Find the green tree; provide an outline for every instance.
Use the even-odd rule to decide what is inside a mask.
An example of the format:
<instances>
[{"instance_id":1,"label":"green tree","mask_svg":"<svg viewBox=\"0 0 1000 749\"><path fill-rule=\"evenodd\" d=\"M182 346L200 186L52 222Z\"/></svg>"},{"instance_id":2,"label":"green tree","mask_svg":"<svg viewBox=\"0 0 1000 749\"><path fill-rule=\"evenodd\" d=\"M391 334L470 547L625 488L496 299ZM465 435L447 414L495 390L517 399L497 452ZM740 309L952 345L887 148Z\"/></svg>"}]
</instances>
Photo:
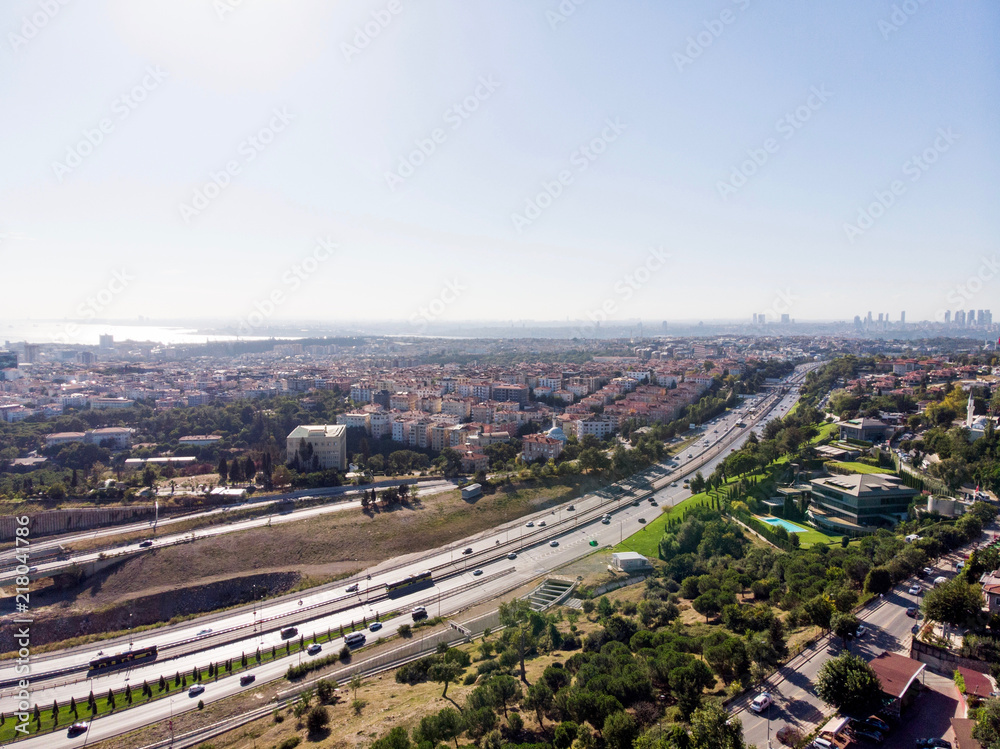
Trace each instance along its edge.
<instances>
[{"instance_id":1,"label":"green tree","mask_svg":"<svg viewBox=\"0 0 1000 749\"><path fill-rule=\"evenodd\" d=\"M639 727L631 714L623 711L610 714L603 723L602 734L608 749L631 749L633 743L639 734Z\"/></svg>"},{"instance_id":2,"label":"green tree","mask_svg":"<svg viewBox=\"0 0 1000 749\"><path fill-rule=\"evenodd\" d=\"M738 718L731 718L718 702L713 701L700 708L693 713L691 720L691 738L690 749L747 749L743 737L742 725Z\"/></svg>"},{"instance_id":3,"label":"green tree","mask_svg":"<svg viewBox=\"0 0 1000 749\"><path fill-rule=\"evenodd\" d=\"M372 743L370 749L411 749L412 745L407 730L401 726L397 726L392 729L386 735L381 737Z\"/></svg>"},{"instance_id":4,"label":"green tree","mask_svg":"<svg viewBox=\"0 0 1000 749\"><path fill-rule=\"evenodd\" d=\"M329 723L330 718L328 709L322 705L317 705L311 708L307 716L306 725L310 734L314 735L322 733Z\"/></svg>"},{"instance_id":5,"label":"green tree","mask_svg":"<svg viewBox=\"0 0 1000 749\"><path fill-rule=\"evenodd\" d=\"M536 717L540 727L544 728L543 715L552 707L554 696L552 691L548 685L544 680L538 680L535 684L530 686L527 691L527 694L522 704L525 709L535 711Z\"/></svg>"},{"instance_id":6,"label":"green tree","mask_svg":"<svg viewBox=\"0 0 1000 749\"><path fill-rule=\"evenodd\" d=\"M521 680L527 685L525 662L525 656L532 644L533 638L528 625L528 621L531 611L528 601L518 598L506 603L501 603L499 609L499 616L501 624L506 628L514 632L512 639L519 659Z\"/></svg>"},{"instance_id":7,"label":"green tree","mask_svg":"<svg viewBox=\"0 0 1000 749\"><path fill-rule=\"evenodd\" d=\"M506 675L492 677L485 686L492 692L496 704L500 705L503 711L505 719L508 717L507 709L509 703L519 701L522 696L522 692L520 684L516 678Z\"/></svg>"},{"instance_id":8,"label":"green tree","mask_svg":"<svg viewBox=\"0 0 1000 749\"><path fill-rule=\"evenodd\" d=\"M815 682L816 692L825 702L847 713L869 709L871 705L880 703L882 692L882 686L872 667L863 659L849 653L844 653L824 663Z\"/></svg>"},{"instance_id":9,"label":"green tree","mask_svg":"<svg viewBox=\"0 0 1000 749\"><path fill-rule=\"evenodd\" d=\"M458 737L462 734L465 729L465 723L461 713L451 707L440 710L436 717L437 721L437 729L441 741L454 740L457 749L458 749Z\"/></svg>"},{"instance_id":10,"label":"green tree","mask_svg":"<svg viewBox=\"0 0 1000 749\"><path fill-rule=\"evenodd\" d=\"M884 567L875 567L869 571L865 580L865 590L874 595L881 595L888 592L892 587L892 578L888 569Z\"/></svg>"},{"instance_id":11,"label":"green tree","mask_svg":"<svg viewBox=\"0 0 1000 749\"><path fill-rule=\"evenodd\" d=\"M462 666L452 661L446 660L439 660L428 669L427 674L429 679L444 685L442 694L442 698L446 697L449 684L457 680L463 671Z\"/></svg>"},{"instance_id":12,"label":"green tree","mask_svg":"<svg viewBox=\"0 0 1000 749\"><path fill-rule=\"evenodd\" d=\"M996 749L1000 744L1000 699L987 699L973 714L977 722L973 730L973 738L989 749Z\"/></svg>"},{"instance_id":13,"label":"green tree","mask_svg":"<svg viewBox=\"0 0 1000 749\"><path fill-rule=\"evenodd\" d=\"M976 618L980 612L983 604L980 585L966 582L961 575L948 582L931 589L927 592L922 605L925 615L932 620L957 626L968 624Z\"/></svg>"},{"instance_id":14,"label":"green tree","mask_svg":"<svg viewBox=\"0 0 1000 749\"><path fill-rule=\"evenodd\" d=\"M841 638L843 644L846 646L849 639L854 636L860 623L857 617L849 613L836 612L831 619L831 628L834 633Z\"/></svg>"}]
</instances>

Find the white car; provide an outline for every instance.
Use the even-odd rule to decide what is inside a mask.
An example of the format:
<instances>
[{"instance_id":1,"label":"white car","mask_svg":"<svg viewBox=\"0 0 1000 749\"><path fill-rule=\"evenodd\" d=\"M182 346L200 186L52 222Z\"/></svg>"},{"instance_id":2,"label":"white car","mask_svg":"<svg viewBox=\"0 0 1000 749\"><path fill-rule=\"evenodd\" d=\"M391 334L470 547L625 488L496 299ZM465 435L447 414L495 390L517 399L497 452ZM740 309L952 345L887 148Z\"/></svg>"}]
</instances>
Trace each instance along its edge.
<instances>
[{"instance_id":1,"label":"white car","mask_svg":"<svg viewBox=\"0 0 1000 749\"><path fill-rule=\"evenodd\" d=\"M920 586L916 585L912 585L909 589L909 595L919 596L921 592Z\"/></svg>"},{"instance_id":2,"label":"white car","mask_svg":"<svg viewBox=\"0 0 1000 749\"><path fill-rule=\"evenodd\" d=\"M310 645L307 649L307 653L310 655L315 655L322 651L322 645L315 643Z\"/></svg>"},{"instance_id":3,"label":"white car","mask_svg":"<svg viewBox=\"0 0 1000 749\"><path fill-rule=\"evenodd\" d=\"M200 684L195 684L190 687L188 691L189 697L193 697L203 693L205 691L205 687Z\"/></svg>"},{"instance_id":4,"label":"white car","mask_svg":"<svg viewBox=\"0 0 1000 749\"><path fill-rule=\"evenodd\" d=\"M754 699L750 705L750 709L756 713L761 713L773 704L773 701L769 693L763 692Z\"/></svg>"}]
</instances>

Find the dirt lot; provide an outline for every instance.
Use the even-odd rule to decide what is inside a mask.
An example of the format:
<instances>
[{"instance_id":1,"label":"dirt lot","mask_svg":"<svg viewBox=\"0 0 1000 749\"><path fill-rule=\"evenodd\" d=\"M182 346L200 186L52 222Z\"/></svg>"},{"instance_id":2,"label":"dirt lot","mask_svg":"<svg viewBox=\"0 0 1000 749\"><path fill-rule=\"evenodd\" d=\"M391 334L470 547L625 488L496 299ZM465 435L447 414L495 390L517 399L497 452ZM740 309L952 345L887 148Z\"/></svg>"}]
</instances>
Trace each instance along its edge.
<instances>
[{"instance_id":1,"label":"dirt lot","mask_svg":"<svg viewBox=\"0 0 1000 749\"><path fill-rule=\"evenodd\" d=\"M113 612L111 616L93 617L88 627L77 627L72 637L117 629L113 623L133 612L133 625L148 625L174 616L156 607L144 607L140 612L130 603L147 596L198 590L198 611L208 611L249 599L235 581L229 591L224 581L255 575L281 576L284 587L267 587L273 595L307 583L320 584L395 557L441 547L504 522L574 498L593 488L592 481L579 477L571 478L505 486L473 501L462 500L458 491L435 494L395 509L367 514L353 510L312 517L308 521L264 527L206 538L140 555L105 573L85 581L82 586L71 591L49 591L37 600L52 602L35 609L36 624L40 627L46 618L63 619L76 615ZM297 576L298 584L287 578L288 573Z\"/></svg>"}]
</instances>

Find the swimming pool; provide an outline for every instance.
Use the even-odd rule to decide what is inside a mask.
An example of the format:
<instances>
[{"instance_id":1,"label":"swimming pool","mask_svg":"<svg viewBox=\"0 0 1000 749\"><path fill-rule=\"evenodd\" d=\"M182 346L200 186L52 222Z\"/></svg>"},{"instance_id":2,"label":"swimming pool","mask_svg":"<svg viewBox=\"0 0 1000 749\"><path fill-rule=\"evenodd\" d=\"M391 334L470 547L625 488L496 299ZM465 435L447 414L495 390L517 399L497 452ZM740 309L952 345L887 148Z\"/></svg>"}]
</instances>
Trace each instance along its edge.
<instances>
[{"instance_id":1,"label":"swimming pool","mask_svg":"<svg viewBox=\"0 0 1000 749\"><path fill-rule=\"evenodd\" d=\"M758 517L758 519L770 525L783 527L788 533L799 533L806 532L806 529L802 528L783 519L770 517L771 518Z\"/></svg>"}]
</instances>

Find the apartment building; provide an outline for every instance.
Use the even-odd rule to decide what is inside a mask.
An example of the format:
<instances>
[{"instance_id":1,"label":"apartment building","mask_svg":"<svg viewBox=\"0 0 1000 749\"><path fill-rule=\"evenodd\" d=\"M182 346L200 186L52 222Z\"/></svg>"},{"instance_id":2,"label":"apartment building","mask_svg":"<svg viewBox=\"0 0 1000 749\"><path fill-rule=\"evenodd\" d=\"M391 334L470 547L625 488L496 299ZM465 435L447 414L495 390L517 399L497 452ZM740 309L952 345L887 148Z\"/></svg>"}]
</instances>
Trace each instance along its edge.
<instances>
[{"instance_id":1,"label":"apartment building","mask_svg":"<svg viewBox=\"0 0 1000 749\"><path fill-rule=\"evenodd\" d=\"M343 425L300 425L291 431L286 439L286 460L292 461L301 446L308 445L312 446L312 453L317 459L319 468L325 470L345 470L347 466L346 444L347 440L347 427Z\"/></svg>"}]
</instances>

